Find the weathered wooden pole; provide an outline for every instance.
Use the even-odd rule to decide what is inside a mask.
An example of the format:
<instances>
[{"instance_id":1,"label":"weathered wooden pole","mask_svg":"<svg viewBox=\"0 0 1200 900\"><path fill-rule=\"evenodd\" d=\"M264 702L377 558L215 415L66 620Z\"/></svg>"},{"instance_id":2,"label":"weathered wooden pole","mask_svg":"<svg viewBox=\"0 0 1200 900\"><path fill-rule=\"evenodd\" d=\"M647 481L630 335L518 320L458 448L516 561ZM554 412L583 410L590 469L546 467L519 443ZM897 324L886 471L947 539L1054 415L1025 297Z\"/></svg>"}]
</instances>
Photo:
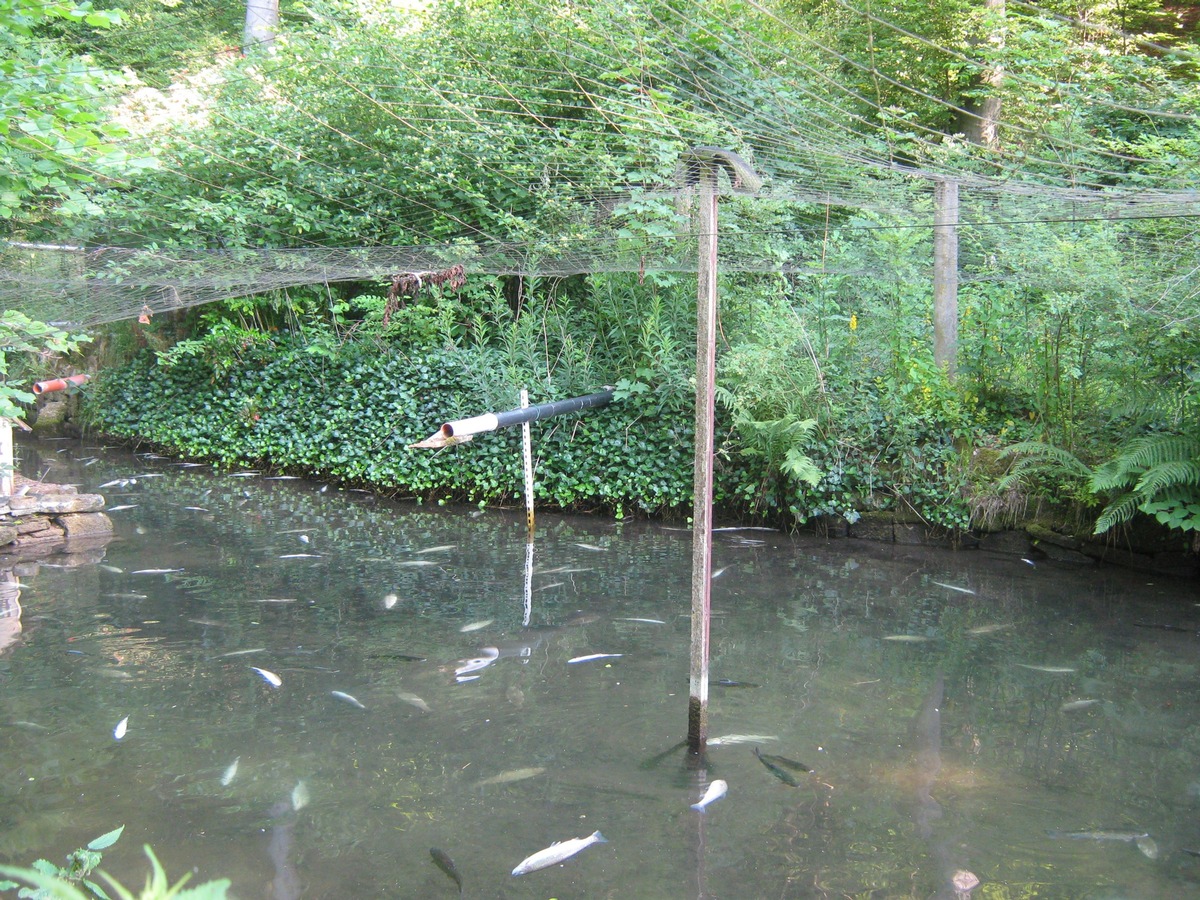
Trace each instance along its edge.
<instances>
[{"instance_id":1,"label":"weathered wooden pole","mask_svg":"<svg viewBox=\"0 0 1200 900\"><path fill-rule=\"evenodd\" d=\"M711 608L711 571L714 413L715 407L715 343L717 300L717 199L715 166L710 163L699 168L696 187L699 210L699 233L694 483L691 636L688 732L689 752L702 755L707 741L708 678Z\"/></svg>"},{"instance_id":2,"label":"weathered wooden pole","mask_svg":"<svg viewBox=\"0 0 1200 900\"><path fill-rule=\"evenodd\" d=\"M522 442L527 521L527 534L523 589L523 623L527 628L531 622L532 604L532 586L535 524L533 460L532 455L531 426L529 421L523 421L522 426ZM527 410L529 406L527 389L522 388L520 392L520 409Z\"/></svg>"},{"instance_id":3,"label":"weathered wooden pole","mask_svg":"<svg viewBox=\"0 0 1200 900\"><path fill-rule=\"evenodd\" d=\"M14 490L14 480L15 467L13 437L12 433L13 421L5 417L0 417L0 497L6 497L11 496Z\"/></svg>"},{"instance_id":4,"label":"weathered wooden pole","mask_svg":"<svg viewBox=\"0 0 1200 900\"><path fill-rule=\"evenodd\" d=\"M736 154L714 147L699 147L684 156L685 185L695 187L699 211L699 230L694 483L691 632L688 732L688 747L691 754L702 757L707 746L708 676L711 611L712 515L713 489L713 443L715 396L716 321L717 317L718 211L717 180L719 171L725 168L735 189L753 191L758 189L760 181L749 165Z\"/></svg>"},{"instance_id":5,"label":"weathered wooden pole","mask_svg":"<svg viewBox=\"0 0 1200 900\"><path fill-rule=\"evenodd\" d=\"M951 179L941 179L934 183L935 213L933 241L934 249L934 356L935 364L946 369L948 378L952 381L956 375L958 318L957 292L959 201L958 183Z\"/></svg>"}]
</instances>

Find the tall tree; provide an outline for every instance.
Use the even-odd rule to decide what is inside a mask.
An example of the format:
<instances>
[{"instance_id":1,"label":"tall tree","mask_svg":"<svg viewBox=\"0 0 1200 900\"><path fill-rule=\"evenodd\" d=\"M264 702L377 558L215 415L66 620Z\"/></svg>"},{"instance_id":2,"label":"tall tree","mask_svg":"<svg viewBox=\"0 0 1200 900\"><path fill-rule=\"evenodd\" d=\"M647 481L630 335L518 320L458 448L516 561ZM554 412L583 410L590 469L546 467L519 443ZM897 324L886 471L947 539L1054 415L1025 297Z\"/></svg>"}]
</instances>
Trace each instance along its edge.
<instances>
[{"instance_id":1,"label":"tall tree","mask_svg":"<svg viewBox=\"0 0 1200 900\"><path fill-rule=\"evenodd\" d=\"M244 54L272 49L279 23L279 7L278 0L247 0L246 14L242 48Z\"/></svg>"}]
</instances>

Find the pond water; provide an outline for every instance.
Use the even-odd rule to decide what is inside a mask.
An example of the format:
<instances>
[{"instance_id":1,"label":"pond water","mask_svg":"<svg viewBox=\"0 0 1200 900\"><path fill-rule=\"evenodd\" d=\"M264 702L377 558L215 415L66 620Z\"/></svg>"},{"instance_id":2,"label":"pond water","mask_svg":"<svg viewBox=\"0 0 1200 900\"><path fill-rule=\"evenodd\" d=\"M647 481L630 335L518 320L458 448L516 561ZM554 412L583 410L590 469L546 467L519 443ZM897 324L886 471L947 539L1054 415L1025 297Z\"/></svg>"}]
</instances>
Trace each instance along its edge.
<instances>
[{"instance_id":1,"label":"pond water","mask_svg":"<svg viewBox=\"0 0 1200 900\"><path fill-rule=\"evenodd\" d=\"M193 883L227 876L237 898L454 897L459 890L430 854L435 847L455 862L467 898L954 897L954 876L978 898L1174 898L1200 895L1200 594L1192 583L1117 570L739 530L716 534L709 753L697 762L679 748L687 727L691 540L687 530L664 524L540 514L528 596L523 512L426 507L316 483L223 471L84 444L24 444L23 470L105 495L117 533L101 553L20 566L23 633L0 657L0 862L54 859L123 823L127 828L102 865L130 887L143 882L149 843L173 878L194 870ZM607 837L556 865L516 877L511 870L539 849L598 831ZM690 808L718 778L729 788L702 812ZM772 756L803 762L812 772L793 771Z\"/></svg>"}]
</instances>

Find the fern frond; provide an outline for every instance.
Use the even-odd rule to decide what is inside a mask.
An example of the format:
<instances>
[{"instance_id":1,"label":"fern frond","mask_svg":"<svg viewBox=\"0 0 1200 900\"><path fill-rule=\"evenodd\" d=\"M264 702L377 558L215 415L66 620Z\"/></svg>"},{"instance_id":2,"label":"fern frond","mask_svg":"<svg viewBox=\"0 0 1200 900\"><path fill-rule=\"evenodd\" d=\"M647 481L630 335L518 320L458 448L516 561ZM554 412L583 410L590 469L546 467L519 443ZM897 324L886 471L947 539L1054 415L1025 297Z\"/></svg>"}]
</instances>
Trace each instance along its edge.
<instances>
[{"instance_id":1,"label":"fern frond","mask_svg":"<svg viewBox=\"0 0 1200 900\"><path fill-rule=\"evenodd\" d=\"M1139 494L1148 499L1156 496L1172 488L1183 486L1196 487L1200 486L1200 460L1172 460L1153 467L1142 474L1134 489Z\"/></svg>"},{"instance_id":2,"label":"fern frond","mask_svg":"<svg viewBox=\"0 0 1200 900\"><path fill-rule=\"evenodd\" d=\"M1077 477L1090 477L1091 471L1078 457L1066 450L1040 441L1024 441L1009 446L1000 451L997 458L1017 457L1016 465L1027 468L1040 467L1052 462L1067 473Z\"/></svg>"},{"instance_id":3,"label":"fern frond","mask_svg":"<svg viewBox=\"0 0 1200 900\"><path fill-rule=\"evenodd\" d=\"M1137 474L1169 463L1200 458L1200 439L1189 436L1169 434L1151 434L1138 437L1125 444L1114 458L1098 468L1092 477L1092 490L1102 492L1127 487Z\"/></svg>"},{"instance_id":4,"label":"fern frond","mask_svg":"<svg viewBox=\"0 0 1200 900\"><path fill-rule=\"evenodd\" d=\"M1129 521L1138 510L1143 498L1132 492L1128 492L1115 499L1104 508L1097 520L1094 530L1094 534L1102 534L1114 527Z\"/></svg>"}]
</instances>

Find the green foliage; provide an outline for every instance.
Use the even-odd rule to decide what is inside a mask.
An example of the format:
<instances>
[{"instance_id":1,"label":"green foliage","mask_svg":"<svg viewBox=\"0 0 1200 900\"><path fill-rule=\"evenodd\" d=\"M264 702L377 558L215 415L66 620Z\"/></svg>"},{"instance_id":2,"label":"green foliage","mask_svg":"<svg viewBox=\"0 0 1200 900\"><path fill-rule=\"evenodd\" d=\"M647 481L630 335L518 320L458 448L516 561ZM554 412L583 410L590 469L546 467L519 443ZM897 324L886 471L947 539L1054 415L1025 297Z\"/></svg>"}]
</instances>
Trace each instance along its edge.
<instances>
[{"instance_id":1,"label":"green foliage","mask_svg":"<svg viewBox=\"0 0 1200 900\"><path fill-rule=\"evenodd\" d=\"M0 107L5 113L0 119L0 219L30 224L53 210L59 216L94 214L100 210L82 188L97 175L154 165L150 159L130 154L117 142L127 133L112 123L104 112L104 94L129 83L123 75L97 67L86 58L74 57L39 39L39 29L51 21L77 22L90 28L108 28L120 22L119 12L96 9L91 2L43 2L39 0L8 0L0 5Z\"/></svg>"},{"instance_id":2,"label":"green foliage","mask_svg":"<svg viewBox=\"0 0 1200 900\"><path fill-rule=\"evenodd\" d=\"M1091 487L1098 495L1114 495L1096 521L1095 532L1101 534L1130 519L1136 510L1152 515L1161 523L1186 532L1200 529L1200 439L1193 435L1151 434L1136 438L1123 446L1117 456L1097 468L1092 475Z\"/></svg>"},{"instance_id":3,"label":"green foliage","mask_svg":"<svg viewBox=\"0 0 1200 900\"><path fill-rule=\"evenodd\" d=\"M125 829L123 825L89 842L86 847L77 849L69 855L65 866L58 866L44 859L36 860L30 868L0 866L0 876L17 880L0 882L0 891L17 890L17 897L33 900L112 900L109 894L90 876L102 860L102 851L116 843ZM171 886L161 865L148 845L144 850L151 863L151 870L141 894L135 894L104 872L99 873L119 900L225 900L230 884L228 880L211 881L192 889L184 890L184 885L190 877L190 873ZM23 888L19 882L29 885Z\"/></svg>"},{"instance_id":4,"label":"green foliage","mask_svg":"<svg viewBox=\"0 0 1200 900\"><path fill-rule=\"evenodd\" d=\"M220 378L200 356L181 356L167 369L147 355L97 381L87 403L93 426L105 433L153 444L186 456L211 459L224 464L256 464L371 486L388 493L425 499L497 503L519 498L522 482L518 435L514 430L478 437L473 442L435 453L407 446L430 435L442 422L490 410L468 386L490 375L517 377L494 368L496 358L470 351L427 347L381 353L372 342L348 342L331 356L314 356L303 343L280 339L272 355L229 365ZM592 508L649 513L679 508L691 498L689 397L669 407L688 426L664 424L635 402L614 405L595 415L538 426L538 496L563 508ZM524 372L533 403L573 394L547 394L535 370ZM157 401L148 405L137 385L154 384ZM498 409L518 406L514 390Z\"/></svg>"},{"instance_id":5,"label":"green foliage","mask_svg":"<svg viewBox=\"0 0 1200 900\"><path fill-rule=\"evenodd\" d=\"M32 403L36 397L31 392L12 386L11 381L22 382L28 380L36 373L44 372L50 362L57 359L60 355L72 353L91 338L81 333L72 334L45 323L35 321L17 311L7 310L0 314L0 418L19 418L23 413L22 404Z\"/></svg>"}]
</instances>

